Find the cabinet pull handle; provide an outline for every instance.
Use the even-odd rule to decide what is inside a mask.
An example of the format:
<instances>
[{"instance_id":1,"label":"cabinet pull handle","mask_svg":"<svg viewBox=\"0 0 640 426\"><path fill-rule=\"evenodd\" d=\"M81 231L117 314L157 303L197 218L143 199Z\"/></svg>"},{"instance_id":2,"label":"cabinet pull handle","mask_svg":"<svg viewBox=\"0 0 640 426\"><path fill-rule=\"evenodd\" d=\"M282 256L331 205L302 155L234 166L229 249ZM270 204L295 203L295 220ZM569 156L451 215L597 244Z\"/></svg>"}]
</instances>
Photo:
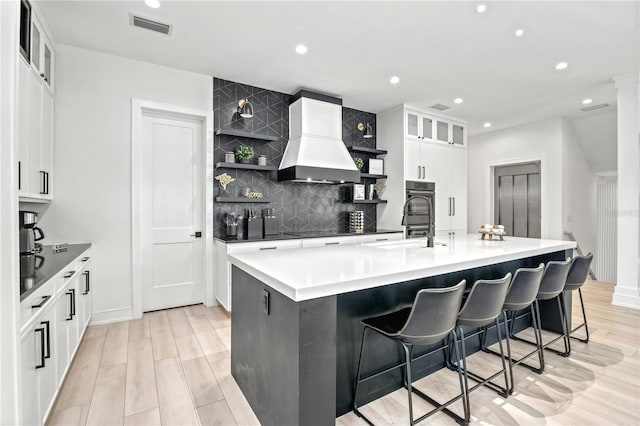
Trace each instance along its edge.
<instances>
[{"instance_id":1,"label":"cabinet pull handle","mask_svg":"<svg viewBox=\"0 0 640 426\"><path fill-rule=\"evenodd\" d=\"M420 179L421 173L421 169L419 165L416 167L418 167L418 171L417 178Z\"/></svg>"},{"instance_id":2,"label":"cabinet pull handle","mask_svg":"<svg viewBox=\"0 0 640 426\"><path fill-rule=\"evenodd\" d=\"M333 245L338 245L341 243L339 242L326 242L325 244L326 246Z\"/></svg>"},{"instance_id":3,"label":"cabinet pull handle","mask_svg":"<svg viewBox=\"0 0 640 426\"><path fill-rule=\"evenodd\" d=\"M50 321L42 321L40 324L45 325L46 333L46 354L43 358L48 359L51 357L50 344Z\"/></svg>"},{"instance_id":4,"label":"cabinet pull handle","mask_svg":"<svg viewBox=\"0 0 640 426\"><path fill-rule=\"evenodd\" d=\"M45 172L46 176L46 194L49 195L49 172Z\"/></svg>"},{"instance_id":5,"label":"cabinet pull handle","mask_svg":"<svg viewBox=\"0 0 640 426\"><path fill-rule=\"evenodd\" d=\"M63 276L63 278L68 278L72 277L75 273L75 271L69 271L68 273Z\"/></svg>"},{"instance_id":6,"label":"cabinet pull handle","mask_svg":"<svg viewBox=\"0 0 640 426\"><path fill-rule=\"evenodd\" d=\"M70 290L72 293L72 313L71 315L72 317L76 315L76 293L75 289L70 289Z\"/></svg>"},{"instance_id":7,"label":"cabinet pull handle","mask_svg":"<svg viewBox=\"0 0 640 426\"><path fill-rule=\"evenodd\" d=\"M452 197L453 203L453 216L457 215L456 214L456 208L455 201L455 197Z\"/></svg>"},{"instance_id":8,"label":"cabinet pull handle","mask_svg":"<svg viewBox=\"0 0 640 426\"><path fill-rule=\"evenodd\" d=\"M18 189L21 190L21 161L18 161Z\"/></svg>"},{"instance_id":9,"label":"cabinet pull handle","mask_svg":"<svg viewBox=\"0 0 640 426\"><path fill-rule=\"evenodd\" d=\"M40 193L41 195L45 195L46 193L46 189L45 191L46 185L46 172L44 171L39 171L40 174L42 179L41 182L41 189Z\"/></svg>"},{"instance_id":10,"label":"cabinet pull handle","mask_svg":"<svg viewBox=\"0 0 640 426\"><path fill-rule=\"evenodd\" d=\"M425 179L426 179L426 173L425 166L422 166L422 175L423 173L422 178Z\"/></svg>"},{"instance_id":11,"label":"cabinet pull handle","mask_svg":"<svg viewBox=\"0 0 640 426\"><path fill-rule=\"evenodd\" d=\"M90 271L86 271L82 274L85 275L85 292L82 294L85 295L89 294L90 290Z\"/></svg>"},{"instance_id":12,"label":"cabinet pull handle","mask_svg":"<svg viewBox=\"0 0 640 426\"><path fill-rule=\"evenodd\" d=\"M274 250L278 248L274 246L275 247L262 247L258 249L260 250Z\"/></svg>"},{"instance_id":13,"label":"cabinet pull handle","mask_svg":"<svg viewBox=\"0 0 640 426\"><path fill-rule=\"evenodd\" d=\"M388 241L388 238L377 238L376 241Z\"/></svg>"},{"instance_id":14,"label":"cabinet pull handle","mask_svg":"<svg viewBox=\"0 0 640 426\"><path fill-rule=\"evenodd\" d=\"M31 306L32 309L39 308L43 307L44 305L51 297L50 295L45 295L47 296L42 296L40 303Z\"/></svg>"},{"instance_id":15,"label":"cabinet pull handle","mask_svg":"<svg viewBox=\"0 0 640 426\"><path fill-rule=\"evenodd\" d=\"M40 76L44 78L45 76L45 74L44 73L40 73Z\"/></svg>"},{"instance_id":16,"label":"cabinet pull handle","mask_svg":"<svg viewBox=\"0 0 640 426\"><path fill-rule=\"evenodd\" d=\"M45 343L44 328L39 328L35 329L35 333L40 333L41 348L41 352L40 359L41 357L40 364L35 367L37 369L44 368L45 366L45 356L44 349Z\"/></svg>"},{"instance_id":17,"label":"cabinet pull handle","mask_svg":"<svg viewBox=\"0 0 640 426\"><path fill-rule=\"evenodd\" d=\"M81 262L86 262L91 258L89 257L85 257L81 259Z\"/></svg>"},{"instance_id":18,"label":"cabinet pull handle","mask_svg":"<svg viewBox=\"0 0 640 426\"><path fill-rule=\"evenodd\" d=\"M66 295L70 296L69 303L69 317L65 318L68 322L69 321L73 320L73 295L70 289L66 294Z\"/></svg>"}]
</instances>

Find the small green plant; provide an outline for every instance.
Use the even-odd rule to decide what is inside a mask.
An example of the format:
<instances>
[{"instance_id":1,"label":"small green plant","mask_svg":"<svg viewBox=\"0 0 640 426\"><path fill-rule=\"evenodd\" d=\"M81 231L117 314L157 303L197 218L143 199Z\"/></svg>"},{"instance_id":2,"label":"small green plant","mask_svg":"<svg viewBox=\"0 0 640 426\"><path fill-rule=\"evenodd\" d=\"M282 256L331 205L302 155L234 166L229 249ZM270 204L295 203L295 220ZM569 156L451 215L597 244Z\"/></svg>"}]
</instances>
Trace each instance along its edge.
<instances>
[{"instance_id":1,"label":"small green plant","mask_svg":"<svg viewBox=\"0 0 640 426\"><path fill-rule=\"evenodd\" d=\"M360 169L364 166L364 163L362 159L358 157L354 157L353 160L357 168Z\"/></svg>"},{"instance_id":2,"label":"small green plant","mask_svg":"<svg viewBox=\"0 0 640 426\"><path fill-rule=\"evenodd\" d=\"M252 147L250 146L245 145L241 145L236 148L235 152L236 156L239 160L249 160L253 158L254 158L254 151Z\"/></svg>"}]
</instances>

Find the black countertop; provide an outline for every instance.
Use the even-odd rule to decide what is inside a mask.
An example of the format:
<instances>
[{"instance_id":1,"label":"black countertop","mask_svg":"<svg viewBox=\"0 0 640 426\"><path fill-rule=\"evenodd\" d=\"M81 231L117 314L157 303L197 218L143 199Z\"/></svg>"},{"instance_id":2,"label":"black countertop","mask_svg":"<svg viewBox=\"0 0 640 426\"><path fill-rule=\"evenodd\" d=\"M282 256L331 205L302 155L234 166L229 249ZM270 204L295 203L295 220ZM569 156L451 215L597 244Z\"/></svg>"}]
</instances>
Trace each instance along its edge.
<instances>
[{"instance_id":1,"label":"black countertop","mask_svg":"<svg viewBox=\"0 0 640 426\"><path fill-rule=\"evenodd\" d=\"M54 251L52 246L44 246L41 252L35 255L25 256L21 256L20 275L20 301L22 301L55 275L76 258L89 248L92 244L69 244L65 250L61 251Z\"/></svg>"},{"instance_id":2,"label":"black countertop","mask_svg":"<svg viewBox=\"0 0 640 426\"><path fill-rule=\"evenodd\" d=\"M304 231L294 232L294 231L275 234L266 236L263 238L255 238L249 239L245 238L235 239L230 239L226 237L220 237L216 239L225 243L235 243L250 242L271 241L297 239L320 238L347 236L375 235L380 234L399 233L403 231L398 230L378 230L374 231L366 231L362 233L331 231Z\"/></svg>"}]
</instances>

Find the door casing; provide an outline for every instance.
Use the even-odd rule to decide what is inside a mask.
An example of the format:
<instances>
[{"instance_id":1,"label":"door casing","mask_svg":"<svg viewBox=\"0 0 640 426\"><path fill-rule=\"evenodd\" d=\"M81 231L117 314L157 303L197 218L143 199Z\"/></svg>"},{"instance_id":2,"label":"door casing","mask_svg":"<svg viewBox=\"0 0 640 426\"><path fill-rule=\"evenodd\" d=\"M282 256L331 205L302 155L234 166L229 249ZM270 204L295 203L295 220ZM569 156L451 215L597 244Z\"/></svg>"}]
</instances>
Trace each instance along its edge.
<instances>
[{"instance_id":1,"label":"door casing","mask_svg":"<svg viewBox=\"0 0 640 426\"><path fill-rule=\"evenodd\" d=\"M142 253L141 220L141 179L142 157L141 149L142 131L142 118L147 113L162 114L175 117L186 117L201 121L203 126L203 158L201 159L204 172L202 176L203 182L203 198L202 202L205 225L203 229L203 249L204 305L209 306L214 305L213 266L213 129L213 111L201 110L140 99L132 98L132 313L134 318L142 318L143 310L143 276Z\"/></svg>"}]
</instances>

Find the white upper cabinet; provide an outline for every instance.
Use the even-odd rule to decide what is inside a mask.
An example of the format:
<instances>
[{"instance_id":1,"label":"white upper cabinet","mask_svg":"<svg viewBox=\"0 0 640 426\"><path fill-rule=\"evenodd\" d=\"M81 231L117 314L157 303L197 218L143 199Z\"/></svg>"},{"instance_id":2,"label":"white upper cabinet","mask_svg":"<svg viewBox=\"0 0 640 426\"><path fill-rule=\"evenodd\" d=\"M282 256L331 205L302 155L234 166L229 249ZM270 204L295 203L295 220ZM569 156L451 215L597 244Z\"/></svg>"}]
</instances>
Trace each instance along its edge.
<instances>
[{"instance_id":1,"label":"white upper cabinet","mask_svg":"<svg viewBox=\"0 0 640 426\"><path fill-rule=\"evenodd\" d=\"M405 136L407 140L411 139L425 141L433 141L433 118L425 114L409 110L405 110Z\"/></svg>"},{"instance_id":2,"label":"white upper cabinet","mask_svg":"<svg viewBox=\"0 0 640 426\"><path fill-rule=\"evenodd\" d=\"M54 53L51 42L43 31L40 22L36 16L32 14L31 33L31 64L34 70L46 87L48 87L53 91L53 67Z\"/></svg>"},{"instance_id":3,"label":"white upper cabinet","mask_svg":"<svg viewBox=\"0 0 640 426\"><path fill-rule=\"evenodd\" d=\"M435 120L436 136L436 141L442 143L459 146L466 146L466 124L449 120L447 119L439 118Z\"/></svg>"}]
</instances>

